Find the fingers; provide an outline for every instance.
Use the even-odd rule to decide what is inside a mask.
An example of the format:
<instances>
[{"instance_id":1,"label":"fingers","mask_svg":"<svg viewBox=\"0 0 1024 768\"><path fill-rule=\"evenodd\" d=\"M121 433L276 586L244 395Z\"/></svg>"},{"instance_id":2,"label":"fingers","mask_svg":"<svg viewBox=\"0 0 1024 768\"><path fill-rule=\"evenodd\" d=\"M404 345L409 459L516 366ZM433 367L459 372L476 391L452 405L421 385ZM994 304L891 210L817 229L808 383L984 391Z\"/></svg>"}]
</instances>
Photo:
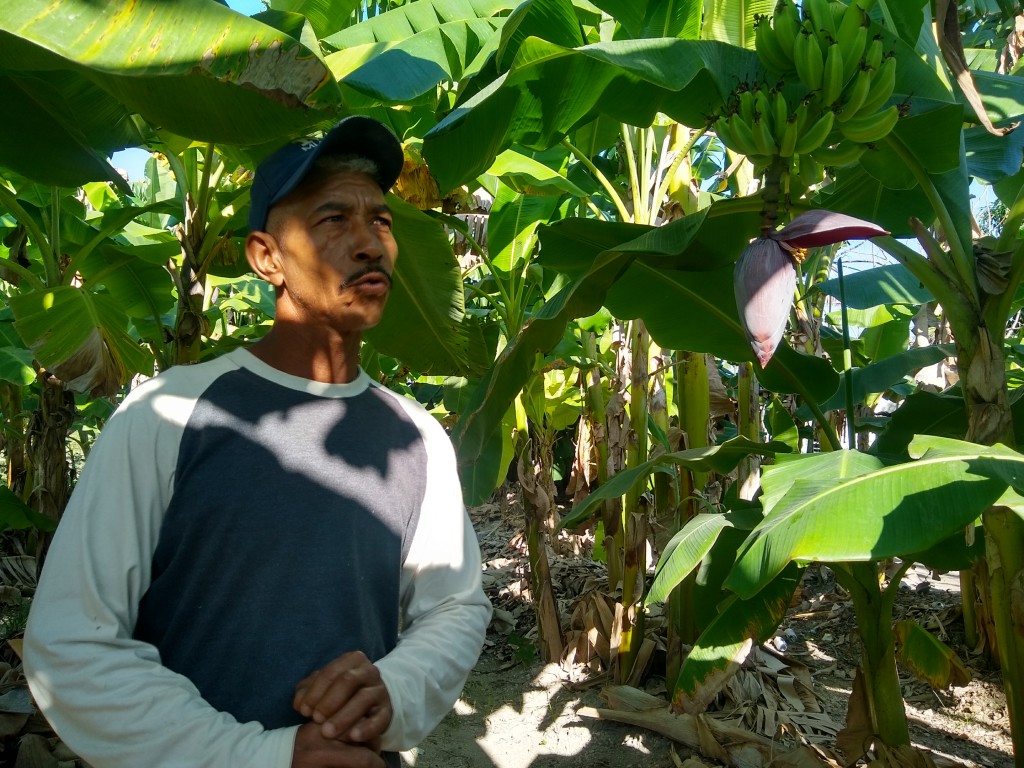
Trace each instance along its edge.
<instances>
[{"instance_id":1,"label":"fingers","mask_svg":"<svg viewBox=\"0 0 1024 768\"><path fill-rule=\"evenodd\" d=\"M320 670L313 673L297 685L293 707L303 715L322 725L322 732L325 738L334 739L338 738L354 742L371 742L384 733L390 723L392 716L390 697L377 669L362 652L356 651L339 657Z\"/></svg>"},{"instance_id":2,"label":"fingers","mask_svg":"<svg viewBox=\"0 0 1024 768\"><path fill-rule=\"evenodd\" d=\"M385 761L376 752L364 746L348 744L340 741L325 738L316 724L310 723L299 727L293 749L292 768L385 768Z\"/></svg>"}]
</instances>

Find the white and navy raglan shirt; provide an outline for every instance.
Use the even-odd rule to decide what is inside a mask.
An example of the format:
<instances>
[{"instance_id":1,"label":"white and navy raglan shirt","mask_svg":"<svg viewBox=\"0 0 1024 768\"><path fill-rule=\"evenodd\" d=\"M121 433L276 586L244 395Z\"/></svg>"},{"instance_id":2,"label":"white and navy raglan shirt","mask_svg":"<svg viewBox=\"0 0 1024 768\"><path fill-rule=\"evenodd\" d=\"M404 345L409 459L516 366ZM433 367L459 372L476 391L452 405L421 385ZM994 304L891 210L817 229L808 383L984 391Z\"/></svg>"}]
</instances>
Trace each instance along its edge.
<instances>
[{"instance_id":1,"label":"white and navy raglan shirt","mask_svg":"<svg viewBox=\"0 0 1024 768\"><path fill-rule=\"evenodd\" d=\"M464 509L451 445L441 426L420 405L374 383L362 372L349 384L326 384L286 375L241 348L209 363L173 368L134 390L110 419L94 446L48 553L25 637L25 669L34 698L64 742L95 767L287 768L291 763L295 732L304 719L291 708L296 683L345 651L362 650L378 667L391 697L395 716L382 742L387 753L410 748L431 731L454 703L480 651L491 608L481 588L479 548Z\"/></svg>"}]
</instances>

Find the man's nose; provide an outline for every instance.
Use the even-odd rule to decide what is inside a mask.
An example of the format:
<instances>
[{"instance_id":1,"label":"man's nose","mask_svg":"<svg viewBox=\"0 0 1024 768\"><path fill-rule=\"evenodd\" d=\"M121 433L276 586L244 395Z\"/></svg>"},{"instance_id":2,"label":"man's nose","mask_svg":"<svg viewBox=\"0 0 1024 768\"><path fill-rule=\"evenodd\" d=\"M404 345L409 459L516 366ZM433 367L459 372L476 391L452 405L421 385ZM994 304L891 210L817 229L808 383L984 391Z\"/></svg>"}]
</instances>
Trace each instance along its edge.
<instances>
[{"instance_id":1,"label":"man's nose","mask_svg":"<svg viewBox=\"0 0 1024 768\"><path fill-rule=\"evenodd\" d=\"M379 236L371 223L363 222L355 228L353 235L353 258L360 262L380 260L384 255L384 248Z\"/></svg>"}]
</instances>

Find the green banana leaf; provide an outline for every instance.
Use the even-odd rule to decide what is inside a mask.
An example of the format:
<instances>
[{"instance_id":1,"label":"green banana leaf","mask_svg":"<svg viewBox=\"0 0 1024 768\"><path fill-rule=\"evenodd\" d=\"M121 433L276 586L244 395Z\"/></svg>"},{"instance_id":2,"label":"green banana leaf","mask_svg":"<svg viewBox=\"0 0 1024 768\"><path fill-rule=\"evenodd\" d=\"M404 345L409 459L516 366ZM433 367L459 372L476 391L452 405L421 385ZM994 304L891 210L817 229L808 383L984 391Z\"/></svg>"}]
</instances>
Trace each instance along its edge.
<instances>
[{"instance_id":1,"label":"green banana leaf","mask_svg":"<svg viewBox=\"0 0 1024 768\"><path fill-rule=\"evenodd\" d=\"M404 105L429 95L429 103L435 103L438 84L445 81L458 81L473 73L484 55L492 51L497 45L497 34L504 22L503 18L473 19L451 22L426 29L402 40L367 43L349 47L328 56L326 60L334 75L344 88L358 92L349 101L352 106L360 106L359 97L366 103L397 104Z\"/></svg>"},{"instance_id":2,"label":"green banana leaf","mask_svg":"<svg viewBox=\"0 0 1024 768\"><path fill-rule=\"evenodd\" d=\"M335 50L372 43L401 41L427 30L452 22L489 18L502 11L507 11L520 4L516 0L417 0L337 32L322 39L323 44Z\"/></svg>"},{"instance_id":3,"label":"green banana leaf","mask_svg":"<svg viewBox=\"0 0 1024 768\"><path fill-rule=\"evenodd\" d=\"M500 177L502 181L516 191L527 195L538 196L552 195L557 196L564 194L579 198L588 194L558 171L529 155L511 149L500 153L486 173L491 176Z\"/></svg>"},{"instance_id":4,"label":"green banana leaf","mask_svg":"<svg viewBox=\"0 0 1024 768\"><path fill-rule=\"evenodd\" d=\"M896 457L905 455L910 444L916 435L929 435L951 438L960 438L965 435L968 427L966 409L962 396L956 393L941 394L919 390L910 394L891 415L873 447L879 455Z\"/></svg>"},{"instance_id":5,"label":"green banana leaf","mask_svg":"<svg viewBox=\"0 0 1024 768\"><path fill-rule=\"evenodd\" d=\"M642 32L638 36L643 38L676 37L687 39L696 39L700 37L701 21L704 4L702 0L654 0L647 3Z\"/></svg>"},{"instance_id":6,"label":"green banana leaf","mask_svg":"<svg viewBox=\"0 0 1024 768\"><path fill-rule=\"evenodd\" d=\"M510 70L455 109L424 136L424 153L441 188L445 191L484 172L499 152L517 143L529 149L545 149L559 142L562 137L601 114L637 126L649 126L659 111L689 126L703 126L739 81L756 80L761 68L753 52L714 42L673 39L622 40L570 49L531 37L522 44Z\"/></svg>"},{"instance_id":7,"label":"green banana leaf","mask_svg":"<svg viewBox=\"0 0 1024 768\"><path fill-rule=\"evenodd\" d=\"M615 499L624 495L630 488L646 482L648 477L655 471L667 471L670 466L678 466L693 472L716 472L722 474L730 472L745 458L752 455L772 455L789 452L789 447L779 443L762 444L743 437L736 437L720 445L661 454L654 458L618 473L576 505L567 516L560 521L559 528L572 529L589 519L606 499Z\"/></svg>"},{"instance_id":8,"label":"green banana leaf","mask_svg":"<svg viewBox=\"0 0 1024 768\"><path fill-rule=\"evenodd\" d=\"M558 202L557 198L550 196L535 196L521 193L504 184L500 184L491 209L487 229L487 247L492 262L498 268L506 272L520 267L523 261L530 258L534 238L538 227L552 217Z\"/></svg>"},{"instance_id":9,"label":"green banana leaf","mask_svg":"<svg viewBox=\"0 0 1024 768\"><path fill-rule=\"evenodd\" d=\"M544 354L561 340L567 324L573 319L593 315L602 307L607 290L631 258L610 250L594 260L589 271L575 278L552 293L538 311L504 349L473 393L468 406L462 413L452 433L465 497L468 505L483 503L493 491L493 485L477 482L489 476L473 472L474 465L493 442L494 433L513 402L533 374L537 353Z\"/></svg>"},{"instance_id":10,"label":"green banana leaf","mask_svg":"<svg viewBox=\"0 0 1024 768\"><path fill-rule=\"evenodd\" d=\"M656 568L654 580L644 600L646 605L667 601L672 590L696 568L718 540L719 535L724 528L733 526L726 513L700 513L690 520L670 540L660 558Z\"/></svg>"},{"instance_id":11,"label":"green banana leaf","mask_svg":"<svg viewBox=\"0 0 1024 768\"><path fill-rule=\"evenodd\" d=\"M624 319L642 318L655 341L664 347L695 352L707 352L734 362L755 360L739 321L733 289L733 267L707 272L694 272L678 270L661 270L640 261L630 266L609 292L606 305L615 316ZM758 380L767 388L777 392L800 393L805 399L818 403L832 395L838 387L839 377L828 361L796 352L786 344L782 343L766 369L757 369Z\"/></svg>"},{"instance_id":12,"label":"green banana leaf","mask_svg":"<svg viewBox=\"0 0 1024 768\"><path fill-rule=\"evenodd\" d=\"M660 0L612 0L591 0L592 4L613 18L620 29L625 31L631 37L642 37L655 36L642 34L645 19L645 15L649 14L648 7L660 4Z\"/></svg>"},{"instance_id":13,"label":"green banana leaf","mask_svg":"<svg viewBox=\"0 0 1024 768\"><path fill-rule=\"evenodd\" d=\"M362 6L362 0L268 0L271 10L288 12L301 15L306 18L318 38L324 38L347 26L354 20L358 20L358 14Z\"/></svg>"},{"instance_id":14,"label":"green banana leaf","mask_svg":"<svg viewBox=\"0 0 1024 768\"><path fill-rule=\"evenodd\" d=\"M1024 131L1015 130L1003 136L995 136L982 126L975 126L964 130L965 151L970 177L992 184L1013 176L1021 170L1024 153ZM1002 121L1003 126L1007 125L1007 121Z\"/></svg>"},{"instance_id":15,"label":"green banana leaf","mask_svg":"<svg viewBox=\"0 0 1024 768\"><path fill-rule=\"evenodd\" d=\"M917 306L930 301L934 298L906 268L900 264L876 267L844 276L845 300L848 308L865 309L887 304L908 305ZM810 291L819 291L836 299L840 296L839 283L838 279L831 279L814 285Z\"/></svg>"},{"instance_id":16,"label":"green banana leaf","mask_svg":"<svg viewBox=\"0 0 1024 768\"><path fill-rule=\"evenodd\" d=\"M798 477L780 498L767 497L768 478L794 464L784 464L766 474L765 521L751 533L725 586L745 598L755 594L792 562L865 562L927 550L974 520L1010 487L1019 488L1024 480L1024 456L1002 446L985 447L959 441L927 436L917 438L909 449L914 461L862 473L863 462L848 472Z\"/></svg>"},{"instance_id":17,"label":"green banana leaf","mask_svg":"<svg viewBox=\"0 0 1024 768\"><path fill-rule=\"evenodd\" d=\"M392 291L381 322L365 336L380 352L399 359L423 374L464 375L469 373L471 332L465 321L465 309L461 273L447 236L437 221L393 195L389 195L388 203L394 214L394 229L399 255L393 275Z\"/></svg>"},{"instance_id":18,"label":"green banana leaf","mask_svg":"<svg viewBox=\"0 0 1024 768\"><path fill-rule=\"evenodd\" d=\"M94 102L74 98L56 108L51 95L43 101L39 91L29 91L23 105L30 108L30 120L4 121L0 162L10 164L15 151L27 158L19 164L26 174L38 179L51 174L54 130L75 136L87 128L109 123L96 143L89 135L58 150L69 153L73 147L112 149L140 141L131 114L174 133L200 140L242 144L263 143L307 128L341 107L339 87L316 54L297 41L271 27L207 0L148 0L99 3L71 0L52 5L44 0L27 0L6 6L0 14L0 74L6 78L40 78L65 81L66 88L105 93ZM60 183L73 185L86 180L107 178L84 151L74 153L72 168ZM36 130L45 123L54 123L50 130Z\"/></svg>"},{"instance_id":19,"label":"green banana leaf","mask_svg":"<svg viewBox=\"0 0 1024 768\"><path fill-rule=\"evenodd\" d=\"M126 146L141 143L142 137L127 112L114 98L86 79L73 73L56 72L8 73L0 61L0 88L5 95L4 108L18 119L0 120L0 165L45 184L72 187L90 180L111 180L128 194L131 190L107 160L105 155ZM10 36L0 32L0 50L10 42Z\"/></svg>"},{"instance_id":20,"label":"green banana leaf","mask_svg":"<svg viewBox=\"0 0 1024 768\"><path fill-rule=\"evenodd\" d=\"M862 403L869 394L881 393L901 382L909 375L927 366L932 365L955 355L954 345L935 345L931 346L908 349L897 355L852 370L853 403ZM846 400L846 379L841 377L838 391L820 406L825 411L845 408Z\"/></svg>"},{"instance_id":21,"label":"green banana leaf","mask_svg":"<svg viewBox=\"0 0 1024 768\"><path fill-rule=\"evenodd\" d=\"M56 522L32 509L26 504L13 492L4 485L0 485L0 530L35 528L44 532L52 532L56 527Z\"/></svg>"},{"instance_id":22,"label":"green banana leaf","mask_svg":"<svg viewBox=\"0 0 1024 768\"><path fill-rule=\"evenodd\" d=\"M25 348L12 346L1 346L0 351L0 381L8 382L17 386L26 386L32 383L36 378L36 372L32 364L33 356L31 352Z\"/></svg>"},{"instance_id":23,"label":"green banana leaf","mask_svg":"<svg viewBox=\"0 0 1024 768\"><path fill-rule=\"evenodd\" d=\"M692 714L702 713L746 657L754 644L761 643L770 638L783 619L800 581L802 569L791 562L783 571L773 576L763 589L746 600L733 595L721 606L719 614L701 634L679 673L674 687L673 704L676 709Z\"/></svg>"},{"instance_id":24,"label":"green banana leaf","mask_svg":"<svg viewBox=\"0 0 1024 768\"><path fill-rule=\"evenodd\" d=\"M530 37L536 37L557 45L569 48L575 48L585 43L575 9L569 0L524 0L510 15L501 32L501 37L496 54L495 64L499 72L507 71L524 42Z\"/></svg>"},{"instance_id":25,"label":"green banana leaf","mask_svg":"<svg viewBox=\"0 0 1024 768\"><path fill-rule=\"evenodd\" d=\"M706 3L701 33L702 39L715 40L753 50L754 46L754 20L757 15L771 16L775 5L774 0L711 0Z\"/></svg>"}]
</instances>

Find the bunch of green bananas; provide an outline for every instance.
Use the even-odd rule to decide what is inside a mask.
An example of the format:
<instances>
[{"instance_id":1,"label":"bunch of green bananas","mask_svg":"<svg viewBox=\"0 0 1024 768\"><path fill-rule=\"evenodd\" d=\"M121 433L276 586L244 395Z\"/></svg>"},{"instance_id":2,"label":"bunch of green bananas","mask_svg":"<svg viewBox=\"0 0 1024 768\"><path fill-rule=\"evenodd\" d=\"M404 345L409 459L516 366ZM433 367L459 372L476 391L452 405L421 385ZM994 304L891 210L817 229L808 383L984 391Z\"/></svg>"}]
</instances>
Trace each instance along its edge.
<instances>
[{"instance_id":1,"label":"bunch of green bananas","mask_svg":"<svg viewBox=\"0 0 1024 768\"><path fill-rule=\"evenodd\" d=\"M719 137L730 149L747 156L756 166L765 167L777 157L791 159L791 173L808 185L821 180L821 166L841 167L856 162L868 144L883 139L894 127L900 113L895 105L884 108L895 88L896 62L892 52L886 53L881 35L869 39L869 22L865 11L853 2L848 6L837 0L802 0L802 14L792 0L779 0L773 16L757 19L755 43L758 56L767 71L783 80L796 77L807 91L796 105L789 102L781 87L768 88L767 84L741 85L730 101L728 114L719 117L713 126ZM790 99L799 90L789 86Z\"/></svg>"}]
</instances>

